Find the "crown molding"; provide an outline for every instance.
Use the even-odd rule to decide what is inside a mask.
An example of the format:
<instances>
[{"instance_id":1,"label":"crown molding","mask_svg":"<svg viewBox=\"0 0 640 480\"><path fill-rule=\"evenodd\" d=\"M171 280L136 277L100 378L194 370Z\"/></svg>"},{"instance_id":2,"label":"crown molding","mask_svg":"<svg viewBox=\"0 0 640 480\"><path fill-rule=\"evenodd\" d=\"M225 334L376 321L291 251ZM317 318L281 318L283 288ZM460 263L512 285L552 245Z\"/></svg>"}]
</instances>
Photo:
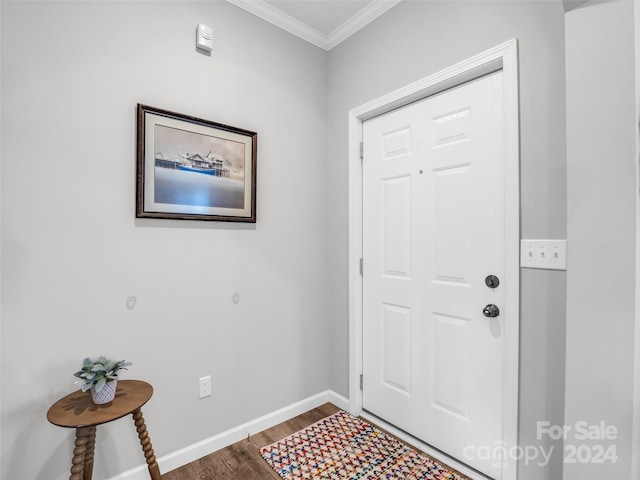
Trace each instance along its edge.
<instances>
[{"instance_id":1,"label":"crown molding","mask_svg":"<svg viewBox=\"0 0 640 480\"><path fill-rule=\"evenodd\" d=\"M323 49L328 51L371 22L402 0L375 0L330 33L326 35L295 18L279 10L262 0L226 0L229 2L269 22L278 27Z\"/></svg>"},{"instance_id":2,"label":"crown molding","mask_svg":"<svg viewBox=\"0 0 640 480\"><path fill-rule=\"evenodd\" d=\"M226 0L229 2L261 18L266 21L315 45L326 50L327 38L324 34L310 27L304 23L281 11L273 7L262 0Z\"/></svg>"},{"instance_id":3,"label":"crown molding","mask_svg":"<svg viewBox=\"0 0 640 480\"><path fill-rule=\"evenodd\" d=\"M374 0L356 14L334 30L327 36L326 51L331 49L373 21L402 0Z\"/></svg>"}]
</instances>

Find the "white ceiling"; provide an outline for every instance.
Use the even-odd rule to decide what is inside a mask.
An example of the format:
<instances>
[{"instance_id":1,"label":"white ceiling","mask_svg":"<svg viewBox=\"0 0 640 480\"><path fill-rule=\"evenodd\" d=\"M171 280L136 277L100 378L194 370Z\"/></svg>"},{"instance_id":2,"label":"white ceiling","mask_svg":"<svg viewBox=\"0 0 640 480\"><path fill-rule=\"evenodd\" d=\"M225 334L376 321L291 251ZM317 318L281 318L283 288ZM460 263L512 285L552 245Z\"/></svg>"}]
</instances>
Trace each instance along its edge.
<instances>
[{"instance_id":1,"label":"white ceiling","mask_svg":"<svg viewBox=\"0 0 640 480\"><path fill-rule=\"evenodd\" d=\"M328 51L382 14L401 0L226 0L287 31L304 39Z\"/></svg>"}]
</instances>

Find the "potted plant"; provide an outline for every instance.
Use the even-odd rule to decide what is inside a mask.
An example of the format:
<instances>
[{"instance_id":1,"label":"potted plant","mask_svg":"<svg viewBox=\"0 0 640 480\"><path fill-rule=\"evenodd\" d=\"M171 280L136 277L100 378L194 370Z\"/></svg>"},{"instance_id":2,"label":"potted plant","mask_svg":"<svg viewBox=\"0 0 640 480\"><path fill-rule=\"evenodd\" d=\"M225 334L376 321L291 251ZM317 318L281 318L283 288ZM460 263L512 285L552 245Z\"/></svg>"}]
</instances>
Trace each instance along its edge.
<instances>
[{"instance_id":1,"label":"potted plant","mask_svg":"<svg viewBox=\"0 0 640 480\"><path fill-rule=\"evenodd\" d=\"M81 387L83 392L90 390L94 404L104 404L112 401L115 395L119 371L124 369L132 363L122 360L116 361L110 360L101 355L96 361L90 358L84 358L82 369L74 373L74 376L79 378L82 385Z\"/></svg>"}]
</instances>

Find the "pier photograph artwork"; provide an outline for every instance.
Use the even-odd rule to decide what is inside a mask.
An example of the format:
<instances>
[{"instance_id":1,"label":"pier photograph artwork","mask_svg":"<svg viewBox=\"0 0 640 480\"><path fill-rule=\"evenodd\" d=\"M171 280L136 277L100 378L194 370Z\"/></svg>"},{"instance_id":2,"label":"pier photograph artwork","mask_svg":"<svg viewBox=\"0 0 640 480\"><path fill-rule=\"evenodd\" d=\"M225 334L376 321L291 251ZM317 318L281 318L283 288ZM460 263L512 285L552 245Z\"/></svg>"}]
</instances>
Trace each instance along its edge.
<instances>
[{"instance_id":1,"label":"pier photograph artwork","mask_svg":"<svg viewBox=\"0 0 640 480\"><path fill-rule=\"evenodd\" d=\"M155 163L154 168L155 190L154 195L156 203L210 207L219 207L240 209L244 207L244 144L242 143L160 125L156 125L154 152Z\"/></svg>"},{"instance_id":2,"label":"pier photograph artwork","mask_svg":"<svg viewBox=\"0 0 640 480\"><path fill-rule=\"evenodd\" d=\"M137 217L145 217L255 222L255 193L256 149L257 133L193 117L186 116L138 104L138 174Z\"/></svg>"}]
</instances>

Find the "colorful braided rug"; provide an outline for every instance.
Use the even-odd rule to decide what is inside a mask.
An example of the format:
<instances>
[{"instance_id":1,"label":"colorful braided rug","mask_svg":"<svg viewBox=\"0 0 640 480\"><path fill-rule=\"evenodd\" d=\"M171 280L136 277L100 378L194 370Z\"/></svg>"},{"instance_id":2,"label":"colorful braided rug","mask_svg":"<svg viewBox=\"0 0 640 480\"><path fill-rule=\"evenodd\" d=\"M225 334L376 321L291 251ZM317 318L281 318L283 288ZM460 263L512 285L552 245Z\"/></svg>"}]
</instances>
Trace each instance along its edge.
<instances>
[{"instance_id":1,"label":"colorful braided rug","mask_svg":"<svg viewBox=\"0 0 640 480\"><path fill-rule=\"evenodd\" d=\"M462 480L460 476L443 467L427 457L367 423L342 411L338 412L282 440L261 449L261 455L284 480L307 479L418 480Z\"/></svg>"}]
</instances>

